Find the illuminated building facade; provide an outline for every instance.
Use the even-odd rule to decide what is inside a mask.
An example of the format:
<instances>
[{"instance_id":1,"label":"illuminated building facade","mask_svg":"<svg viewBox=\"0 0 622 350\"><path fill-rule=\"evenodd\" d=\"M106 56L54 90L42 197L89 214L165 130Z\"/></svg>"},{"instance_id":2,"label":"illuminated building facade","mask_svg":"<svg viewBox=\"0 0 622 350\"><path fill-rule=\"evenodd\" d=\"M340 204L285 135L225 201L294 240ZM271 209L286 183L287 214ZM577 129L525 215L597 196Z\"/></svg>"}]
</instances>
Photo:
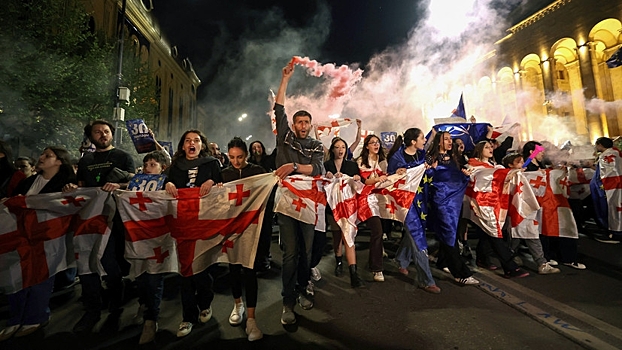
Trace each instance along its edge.
<instances>
[{"instance_id":1,"label":"illuminated building facade","mask_svg":"<svg viewBox=\"0 0 622 350\"><path fill-rule=\"evenodd\" d=\"M142 60L147 62L153 77L153 83L156 87L159 109L159 115L155 116L153 128L160 140L174 141L178 139L186 129L200 127L197 116L196 98L197 88L201 83L188 59L181 57L176 47L168 44L155 19L150 13L153 6L151 0L126 0L124 32L135 47ZM110 39L117 39L117 24L121 16L122 0L104 0L102 1L83 1L87 11L91 14L91 28L97 33L101 33Z\"/></svg>"},{"instance_id":2,"label":"illuminated building facade","mask_svg":"<svg viewBox=\"0 0 622 350\"><path fill-rule=\"evenodd\" d=\"M508 34L497 42L495 49L484 61L490 75L474 78L470 91L465 91L465 100L471 100L471 111L476 115L499 115L521 123L523 127L523 139L546 139L559 142L564 140L551 140L556 137L553 128L575 135L577 141L592 142L599 136L615 137L622 134L622 67L609 68L605 62L622 46L622 2L607 0L557 0L547 1L534 12L507 30Z\"/></svg>"}]
</instances>

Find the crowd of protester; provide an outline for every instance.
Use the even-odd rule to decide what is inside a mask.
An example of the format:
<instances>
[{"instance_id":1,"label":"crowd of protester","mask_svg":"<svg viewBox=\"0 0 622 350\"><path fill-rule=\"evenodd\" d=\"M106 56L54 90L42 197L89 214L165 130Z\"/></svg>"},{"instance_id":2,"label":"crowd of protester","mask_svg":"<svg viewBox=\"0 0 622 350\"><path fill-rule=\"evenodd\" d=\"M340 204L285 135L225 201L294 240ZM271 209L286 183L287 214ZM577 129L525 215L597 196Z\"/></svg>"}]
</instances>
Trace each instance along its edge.
<instances>
[{"instance_id":1,"label":"crowd of protester","mask_svg":"<svg viewBox=\"0 0 622 350\"><path fill-rule=\"evenodd\" d=\"M499 143L488 135L477 143L472 151L465 151L464 142L445 131L433 132L429 141L420 128L412 127L399 136L391 149L385 149L379 136L369 135L364 138L360 155L352 159L357 145L348 145L344 139L335 136L328 148L309 134L313 127L311 114L303 110L294 113L290 125L284 107L287 86L295 67L289 65L284 68L274 107L276 118L276 148L270 155L260 140L247 144L236 136L229 142L225 153L199 130L191 129L183 134L172 157L160 147L144 156L141 172L145 174L165 174L167 179L156 187L177 198L179 189L196 187L203 196L220 184L272 171L280 180L294 174L311 176L322 175L329 179L347 176L362 184L374 186L386 182L391 174L404 175L408 169L424 165L427 175L421 184L427 198L414 200L401 230L402 234L394 261L400 273L408 276L410 264L415 263L417 287L434 294L442 293L431 272L431 264L449 274L458 285L474 285L480 282L473 277L475 266L491 270L502 269L505 278L520 278L530 275L517 257L522 244L528 249L540 275L560 273L559 264L578 269L587 268L577 259L577 239L562 237L516 238L508 233L507 227L494 238L465 217L463 201L473 174L481 169L513 169L526 172L537 172L552 168L596 167L601 159L591 163L553 160L547 156L554 151L554 144L531 156L543 143L530 141L511 151L512 136ZM68 151L63 147L48 146L37 160L22 155L14 160L11 149L6 142L0 140L0 198L55 192L69 192L81 187L97 187L109 193L119 189L138 190L130 181L136 172L134 161L128 153L113 146L114 126L107 121L97 120L84 127L84 133L95 147L95 152L85 152L74 171ZM307 310L314 307L312 281L321 278L317 265L324 245L314 226L283 214L277 214L280 241L283 257L281 266L283 306L280 320L283 325L296 323L295 305ZM105 284L108 312L118 318L122 312L124 277L128 275L129 265L124 256L124 228L118 212L113 221L111 234L101 261L107 275L81 274L76 278L81 284L84 313L72 329L77 333L90 333L100 320L102 307L102 280ZM263 335L256 320L255 310L259 301L257 274L271 269L270 247L272 234L275 186L266 208L253 269L235 264L229 265L233 306L229 319L230 325L241 325L246 317L246 331L249 342L261 339ZM50 317L48 305L57 275L47 280L9 295L10 317L0 335L0 341L33 333L47 323ZM208 322L212 316L213 286L214 276L210 267L191 276L181 278L181 321L176 336L183 337L189 334L195 324ZM139 316L144 322L139 344L154 341L163 292L164 274L143 273L137 277ZM328 206L325 216L332 238L335 277L343 276L344 251L352 288L365 288L366 279L357 262L355 236L342 232ZM388 233L386 220L373 216L360 224L370 230L369 259L366 265L371 273L370 282L384 282L385 256L382 235ZM581 234L594 208L589 198L569 200ZM612 140L602 136L596 142L596 151L601 153L614 148ZM596 238L604 242L619 242L615 234L602 227L604 235ZM75 277L62 275L65 286L71 285ZM428 246L428 240L436 240L433 251ZM470 248L476 238L475 258ZM428 180L433 178L433 186L428 186Z\"/></svg>"}]
</instances>

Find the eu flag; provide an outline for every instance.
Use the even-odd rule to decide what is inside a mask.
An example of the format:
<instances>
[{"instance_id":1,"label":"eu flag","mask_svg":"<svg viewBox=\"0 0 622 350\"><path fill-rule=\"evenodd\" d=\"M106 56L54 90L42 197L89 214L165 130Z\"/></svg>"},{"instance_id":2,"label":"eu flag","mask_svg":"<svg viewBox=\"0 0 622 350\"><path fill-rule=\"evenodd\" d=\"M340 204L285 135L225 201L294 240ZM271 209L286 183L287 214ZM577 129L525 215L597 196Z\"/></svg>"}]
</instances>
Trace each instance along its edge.
<instances>
[{"instance_id":1,"label":"eu flag","mask_svg":"<svg viewBox=\"0 0 622 350\"><path fill-rule=\"evenodd\" d=\"M438 124L433 127L437 132L446 131L450 133L452 139L459 138L462 140L465 146L465 151L473 150L475 145L486 138L490 124L486 123L450 123L446 124ZM430 139L431 134L430 132L425 138Z\"/></svg>"}]
</instances>

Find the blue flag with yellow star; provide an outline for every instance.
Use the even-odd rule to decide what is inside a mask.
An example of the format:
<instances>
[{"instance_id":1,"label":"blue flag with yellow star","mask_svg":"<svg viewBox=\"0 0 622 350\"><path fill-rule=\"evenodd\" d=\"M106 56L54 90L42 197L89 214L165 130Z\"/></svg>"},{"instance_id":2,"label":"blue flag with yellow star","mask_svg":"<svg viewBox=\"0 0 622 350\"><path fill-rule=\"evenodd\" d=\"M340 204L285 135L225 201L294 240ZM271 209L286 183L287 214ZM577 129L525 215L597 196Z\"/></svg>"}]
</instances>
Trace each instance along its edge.
<instances>
[{"instance_id":1,"label":"blue flag with yellow star","mask_svg":"<svg viewBox=\"0 0 622 350\"><path fill-rule=\"evenodd\" d=\"M429 192L429 200L431 211L435 216L430 218L430 223L438 239L443 241L447 245L454 246L455 242L458 223L460 216L464 194L469 181L469 177L464 175L458 167L451 164L447 165L440 164L435 168L430 168L429 170L433 177L431 181Z\"/></svg>"},{"instance_id":2,"label":"blue flag with yellow star","mask_svg":"<svg viewBox=\"0 0 622 350\"><path fill-rule=\"evenodd\" d=\"M410 233L419 250L427 250L428 248L426 236L426 224L428 213L428 207L427 203L428 195L428 189L429 185L432 181L432 178L426 172L418 187L413 201L405 219L404 224Z\"/></svg>"},{"instance_id":3,"label":"blue flag with yellow star","mask_svg":"<svg viewBox=\"0 0 622 350\"><path fill-rule=\"evenodd\" d=\"M609 228L608 213L608 204L605 189L604 191L600 173L600 167L596 165L596 170L590 182L590 188L592 200L593 200L594 208L595 219L600 226L604 228Z\"/></svg>"}]
</instances>

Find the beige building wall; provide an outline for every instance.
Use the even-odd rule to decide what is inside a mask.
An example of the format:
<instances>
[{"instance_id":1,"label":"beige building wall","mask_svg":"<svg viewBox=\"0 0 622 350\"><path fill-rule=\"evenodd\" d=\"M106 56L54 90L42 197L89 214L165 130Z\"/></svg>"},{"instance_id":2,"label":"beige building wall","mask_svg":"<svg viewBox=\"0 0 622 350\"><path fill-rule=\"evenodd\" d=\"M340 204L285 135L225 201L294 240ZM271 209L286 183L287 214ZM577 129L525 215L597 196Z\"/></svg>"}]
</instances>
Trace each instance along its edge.
<instances>
[{"instance_id":1,"label":"beige building wall","mask_svg":"<svg viewBox=\"0 0 622 350\"><path fill-rule=\"evenodd\" d=\"M142 59L147 61L159 96L153 96L159 100L160 112L155 119L155 125L151 126L156 133L159 140L172 142L176 145L183 132L190 128L197 128L196 91L201 82L197 76L189 60L180 55L176 47L168 42L154 18L150 15L149 1L133 0L127 0L126 7L126 17L124 33L134 41L138 47L137 53ZM110 40L117 40L117 26L121 13L122 0L103 0L101 1L83 1L87 10L92 16L91 24L96 32L100 33Z\"/></svg>"}]
</instances>

